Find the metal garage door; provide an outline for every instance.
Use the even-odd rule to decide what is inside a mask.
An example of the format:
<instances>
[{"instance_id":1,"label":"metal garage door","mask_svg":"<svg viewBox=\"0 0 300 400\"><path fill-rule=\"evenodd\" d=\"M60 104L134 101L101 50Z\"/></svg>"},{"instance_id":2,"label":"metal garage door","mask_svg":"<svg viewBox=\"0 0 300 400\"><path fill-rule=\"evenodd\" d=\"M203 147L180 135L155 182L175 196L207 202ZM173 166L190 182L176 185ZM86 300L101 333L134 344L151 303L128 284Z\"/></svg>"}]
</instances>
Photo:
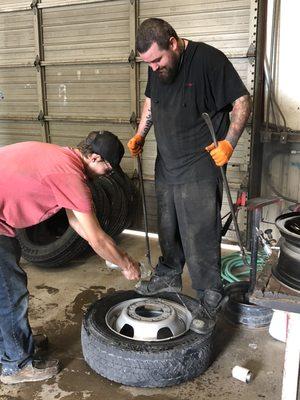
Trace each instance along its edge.
<instances>
[{"instance_id":1,"label":"metal garage door","mask_svg":"<svg viewBox=\"0 0 300 400\"><path fill-rule=\"evenodd\" d=\"M14 142L26 140L41 140L41 136L40 125L37 120L39 110L38 101L36 73L33 64L35 56L35 48L32 11L28 9L21 11L0 13L0 90L2 94L0 102L0 146ZM7 11L24 8L28 2L14 2L2 1L1 8Z\"/></svg>"},{"instance_id":2,"label":"metal garage door","mask_svg":"<svg viewBox=\"0 0 300 400\"><path fill-rule=\"evenodd\" d=\"M0 45L0 88L4 98L0 104L0 145L22 140L42 140L63 145L75 145L92 129L104 129L114 131L125 145L132 133L130 122L132 103L131 87L135 87L133 71L128 61L129 51L134 45L134 36L135 32L131 33L132 6L128 0L103 1L45 1L32 3L11 1L1 2L0 13L3 40ZM133 172L133 162L127 153L123 162L123 168L128 172Z\"/></svg>"},{"instance_id":3,"label":"metal garage door","mask_svg":"<svg viewBox=\"0 0 300 400\"><path fill-rule=\"evenodd\" d=\"M24 1L2 0L0 6L0 90L4 98L0 103L0 146L22 140L42 140L63 145L76 145L91 129L106 129L115 132L125 144L134 131L140 113L146 81L147 68L135 55L135 40L136 26L146 18L153 16L164 18L174 26L180 36L193 40L204 41L222 50L231 60L251 93L253 89L255 61L257 0L187 0L183 2L178 0L113 0L109 1L91 0L58 0ZM233 195L243 181L247 187L251 125L243 134L228 168L228 176ZM150 230L156 231L156 214L153 181L153 172L156 148L152 130L148 136L143 157L143 166L146 179L146 189L148 200ZM126 149L123 167L128 173L133 174L135 166ZM246 216L240 215L240 226L245 232ZM228 206L225 198L222 214L227 212Z\"/></svg>"}]
</instances>

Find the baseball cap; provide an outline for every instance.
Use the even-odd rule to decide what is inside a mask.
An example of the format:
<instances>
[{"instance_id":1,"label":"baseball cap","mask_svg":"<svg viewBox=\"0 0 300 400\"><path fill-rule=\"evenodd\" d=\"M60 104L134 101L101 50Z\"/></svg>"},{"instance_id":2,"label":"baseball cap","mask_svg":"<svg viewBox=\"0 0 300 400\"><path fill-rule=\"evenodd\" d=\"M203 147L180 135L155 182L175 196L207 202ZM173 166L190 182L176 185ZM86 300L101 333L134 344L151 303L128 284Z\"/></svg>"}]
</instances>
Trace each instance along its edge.
<instances>
[{"instance_id":1,"label":"baseball cap","mask_svg":"<svg viewBox=\"0 0 300 400\"><path fill-rule=\"evenodd\" d=\"M96 132L96 136L90 144L91 148L92 148L93 152L101 156L105 160L110 163L113 168L118 167L122 158L124 154L124 147L123 145L116 135L108 131L100 131Z\"/></svg>"}]
</instances>

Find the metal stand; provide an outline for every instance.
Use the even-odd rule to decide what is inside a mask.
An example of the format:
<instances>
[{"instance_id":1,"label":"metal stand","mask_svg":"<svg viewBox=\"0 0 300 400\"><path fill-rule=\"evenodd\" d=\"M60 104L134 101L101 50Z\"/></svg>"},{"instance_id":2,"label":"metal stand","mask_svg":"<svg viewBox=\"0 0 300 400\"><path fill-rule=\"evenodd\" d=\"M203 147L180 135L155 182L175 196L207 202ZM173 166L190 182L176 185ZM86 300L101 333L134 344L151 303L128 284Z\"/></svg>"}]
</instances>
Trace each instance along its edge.
<instances>
[{"instance_id":1,"label":"metal stand","mask_svg":"<svg viewBox=\"0 0 300 400\"><path fill-rule=\"evenodd\" d=\"M249 199L246 206L248 211L251 212L251 219L250 217L251 225L251 231L250 248L251 254L250 277L249 294L253 293L256 282L257 274L257 263L259 243L259 238L260 224L262 217L262 208L269 205L277 203L281 201L279 197L266 199L258 197L258 198Z\"/></svg>"}]
</instances>

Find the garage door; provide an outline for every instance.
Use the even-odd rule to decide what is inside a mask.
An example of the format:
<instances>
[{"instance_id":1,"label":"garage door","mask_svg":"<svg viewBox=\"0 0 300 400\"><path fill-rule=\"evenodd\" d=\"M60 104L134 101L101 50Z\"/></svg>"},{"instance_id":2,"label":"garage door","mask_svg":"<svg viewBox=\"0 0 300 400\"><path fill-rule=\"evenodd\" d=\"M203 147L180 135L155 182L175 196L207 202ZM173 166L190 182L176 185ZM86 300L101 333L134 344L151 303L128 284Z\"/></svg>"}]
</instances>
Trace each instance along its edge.
<instances>
[{"instance_id":1,"label":"garage door","mask_svg":"<svg viewBox=\"0 0 300 400\"><path fill-rule=\"evenodd\" d=\"M180 36L193 40L206 42L222 50L229 57L252 95L253 89L255 61L257 2L253 0L197 1L162 0L158 1L146 0L115 0L111 1L75 0L62 0L22 1L2 0L0 6L0 99L0 145L26 140L40 140L65 145L75 145L90 131L96 129L107 129L117 134L125 145L133 133L139 117L144 95L147 67L135 54L135 41L136 27L145 19L153 16L163 18L172 24ZM251 125L249 124L240 141L228 168L228 176L234 199L241 185L247 186ZM149 216L150 230L156 232L156 207L153 183L156 146L152 130L147 139L143 160ZM136 166L126 150L122 166L130 175L134 174ZM241 230L246 232L246 215L240 215ZM228 207L225 197L222 213L226 214ZM143 225L138 222L135 227L139 228ZM228 238L235 236L229 233Z\"/></svg>"}]
</instances>

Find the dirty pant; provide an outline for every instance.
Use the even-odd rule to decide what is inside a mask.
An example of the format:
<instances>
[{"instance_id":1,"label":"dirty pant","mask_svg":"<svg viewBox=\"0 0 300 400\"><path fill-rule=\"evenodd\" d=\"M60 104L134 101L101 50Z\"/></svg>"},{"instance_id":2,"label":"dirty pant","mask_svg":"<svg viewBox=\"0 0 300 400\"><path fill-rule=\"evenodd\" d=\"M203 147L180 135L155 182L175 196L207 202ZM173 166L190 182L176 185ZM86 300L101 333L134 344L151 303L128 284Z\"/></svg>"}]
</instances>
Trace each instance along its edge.
<instances>
[{"instance_id":1,"label":"dirty pant","mask_svg":"<svg viewBox=\"0 0 300 400\"><path fill-rule=\"evenodd\" d=\"M170 275L181 274L185 263L187 263L192 283L192 287L200 293L206 289L212 289L221 290L222 286L220 271L221 218L220 213L222 198L222 183L220 179L202 180L194 182L173 185L169 185L156 181L156 191L158 211L158 226L159 240L162 253L156 269L156 275Z\"/></svg>"},{"instance_id":2,"label":"dirty pant","mask_svg":"<svg viewBox=\"0 0 300 400\"><path fill-rule=\"evenodd\" d=\"M28 300L29 294L27 288L27 275L19 265L21 254L21 249L17 239L0 235L0 358L0 362L2 365L2 374L7 375L14 373L31 361L34 350L33 338L30 326L28 320Z\"/></svg>"}]
</instances>

